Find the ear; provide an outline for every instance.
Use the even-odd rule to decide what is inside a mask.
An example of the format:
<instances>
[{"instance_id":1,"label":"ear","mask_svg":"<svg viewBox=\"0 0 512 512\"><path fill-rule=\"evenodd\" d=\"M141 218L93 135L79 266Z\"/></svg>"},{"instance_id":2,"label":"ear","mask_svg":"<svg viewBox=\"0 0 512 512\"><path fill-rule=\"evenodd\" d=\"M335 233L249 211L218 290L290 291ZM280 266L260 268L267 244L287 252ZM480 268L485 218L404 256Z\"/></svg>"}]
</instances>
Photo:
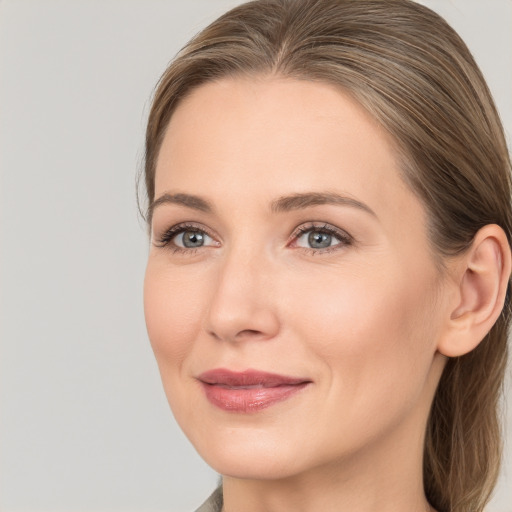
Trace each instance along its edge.
<instances>
[{"instance_id":1,"label":"ear","mask_svg":"<svg viewBox=\"0 0 512 512\"><path fill-rule=\"evenodd\" d=\"M448 357L455 357L463 355L473 350L483 339L490 330L498 318L503 308L511 271L511 250L505 233L501 227L494 224L485 226L477 232L469 249L461 256L456 258L456 263L451 269L453 280L453 285L455 293L451 296L446 327L438 343L438 351Z\"/></svg>"}]
</instances>

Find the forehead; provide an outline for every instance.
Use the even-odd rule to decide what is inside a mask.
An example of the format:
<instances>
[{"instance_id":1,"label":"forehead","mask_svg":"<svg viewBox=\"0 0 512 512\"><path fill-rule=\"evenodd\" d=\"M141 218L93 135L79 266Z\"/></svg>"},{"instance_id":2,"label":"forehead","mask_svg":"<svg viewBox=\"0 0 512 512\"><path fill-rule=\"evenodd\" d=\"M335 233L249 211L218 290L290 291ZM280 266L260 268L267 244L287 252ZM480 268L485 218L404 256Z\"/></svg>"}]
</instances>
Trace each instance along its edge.
<instances>
[{"instance_id":1,"label":"forehead","mask_svg":"<svg viewBox=\"0 0 512 512\"><path fill-rule=\"evenodd\" d=\"M179 104L170 121L157 162L156 179L156 195L172 190L210 194L214 200L221 198L226 204L230 201L247 204L259 197L269 200L277 195L327 189L356 197L371 204L374 211L399 215L406 209L422 214L422 207L401 178L392 138L358 103L340 89L326 83L271 77L225 79L200 86Z\"/></svg>"}]
</instances>

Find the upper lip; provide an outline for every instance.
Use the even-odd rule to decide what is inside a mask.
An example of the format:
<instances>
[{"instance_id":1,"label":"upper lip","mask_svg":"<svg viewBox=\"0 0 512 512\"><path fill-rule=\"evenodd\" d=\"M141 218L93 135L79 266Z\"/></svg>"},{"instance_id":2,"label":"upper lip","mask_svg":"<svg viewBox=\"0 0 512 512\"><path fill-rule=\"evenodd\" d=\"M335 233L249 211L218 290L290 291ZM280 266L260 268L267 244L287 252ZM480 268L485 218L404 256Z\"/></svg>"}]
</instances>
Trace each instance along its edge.
<instances>
[{"instance_id":1,"label":"upper lip","mask_svg":"<svg viewBox=\"0 0 512 512\"><path fill-rule=\"evenodd\" d=\"M286 385L296 385L308 382L312 382L309 379L287 376L251 369L240 372L233 371L222 368L210 370L202 373L198 376L199 380L207 384L235 387L255 386L268 387L274 387Z\"/></svg>"}]
</instances>

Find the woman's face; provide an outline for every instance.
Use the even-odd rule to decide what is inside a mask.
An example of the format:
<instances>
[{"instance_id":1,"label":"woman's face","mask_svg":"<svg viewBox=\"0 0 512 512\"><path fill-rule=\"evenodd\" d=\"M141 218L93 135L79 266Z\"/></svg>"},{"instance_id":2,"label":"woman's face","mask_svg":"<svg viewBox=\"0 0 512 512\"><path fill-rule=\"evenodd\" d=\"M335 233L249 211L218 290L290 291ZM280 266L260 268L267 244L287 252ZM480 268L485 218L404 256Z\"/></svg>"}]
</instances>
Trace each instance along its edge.
<instances>
[{"instance_id":1,"label":"woman's face","mask_svg":"<svg viewBox=\"0 0 512 512\"><path fill-rule=\"evenodd\" d=\"M443 327L443 282L436 269L427 240L425 214L421 204L401 179L389 136L356 102L328 84L264 77L257 79L226 79L199 87L178 106L167 129L157 164L151 244L144 289L146 323L168 400L180 426L206 461L221 474L249 478L281 478L370 456L376 462L378 453L421 453L423 429L442 365L435 349Z\"/></svg>"}]
</instances>

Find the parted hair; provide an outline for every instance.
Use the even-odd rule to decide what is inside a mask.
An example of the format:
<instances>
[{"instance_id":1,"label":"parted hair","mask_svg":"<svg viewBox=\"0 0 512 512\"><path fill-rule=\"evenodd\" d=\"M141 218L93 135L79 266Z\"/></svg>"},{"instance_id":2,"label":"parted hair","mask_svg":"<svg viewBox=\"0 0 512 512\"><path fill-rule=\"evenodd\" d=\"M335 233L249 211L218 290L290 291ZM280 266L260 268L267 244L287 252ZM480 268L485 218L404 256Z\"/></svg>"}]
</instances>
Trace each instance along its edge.
<instances>
[{"instance_id":1,"label":"parted hair","mask_svg":"<svg viewBox=\"0 0 512 512\"><path fill-rule=\"evenodd\" d=\"M428 214L428 233L433 253L442 272L443 261L468 249L477 231L486 224L497 224L504 229L510 244L512 237L510 159L500 119L485 81L467 46L445 20L429 9L410 0L256 0L236 7L219 18L193 38L170 64L157 84L147 125L144 178L149 206L154 199L156 161L169 120L180 101L200 85L226 77L271 75L333 84L356 99L393 137L399 158L402 177L423 204ZM510 317L508 292L505 306L497 322L476 349L465 355L448 359L434 398L426 428L423 463L424 488L429 503L440 512L480 512L489 500L498 476L502 451L502 424L500 406L507 361L507 334Z\"/></svg>"}]
</instances>

